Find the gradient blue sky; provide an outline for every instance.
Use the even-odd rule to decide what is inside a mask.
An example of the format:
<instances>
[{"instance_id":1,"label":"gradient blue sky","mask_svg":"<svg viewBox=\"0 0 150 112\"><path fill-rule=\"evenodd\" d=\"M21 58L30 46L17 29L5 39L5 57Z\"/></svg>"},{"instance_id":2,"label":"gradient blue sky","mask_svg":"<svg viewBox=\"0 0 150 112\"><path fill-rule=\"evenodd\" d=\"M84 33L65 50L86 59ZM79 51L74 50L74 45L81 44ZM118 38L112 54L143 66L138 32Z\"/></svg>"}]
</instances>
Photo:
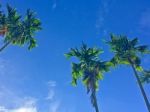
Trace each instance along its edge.
<instances>
[{"instance_id":1,"label":"gradient blue sky","mask_svg":"<svg viewBox=\"0 0 150 112\"><path fill-rule=\"evenodd\" d=\"M26 47L9 46L5 51L1 53L0 60L0 110L3 112L72 112L95 112L90 103L89 97L81 83L75 88L70 85L71 77L71 70L70 61L66 60L63 54L68 51L70 47L75 47L80 46L82 41L86 43L90 46L97 46L104 49L105 53L101 57L101 59L106 60L112 57L114 55L109 52L108 46L103 43L103 39L109 40L109 33L124 34L132 38L135 37L139 37L140 43L150 45L150 0L42 0L0 0L0 2L4 7L7 2L17 9L23 16L26 9L30 8L37 12L37 16L41 19L43 30L36 35L38 42L38 47L32 50L32 52L28 51ZM147 112L147 110L132 72L131 68L125 66L121 66L110 72L105 74L104 80L100 82L100 88L98 94L97 92L99 106L101 112ZM142 65L146 68L150 68L150 56L143 56L143 60ZM148 84L145 89L150 100L150 88Z\"/></svg>"}]
</instances>

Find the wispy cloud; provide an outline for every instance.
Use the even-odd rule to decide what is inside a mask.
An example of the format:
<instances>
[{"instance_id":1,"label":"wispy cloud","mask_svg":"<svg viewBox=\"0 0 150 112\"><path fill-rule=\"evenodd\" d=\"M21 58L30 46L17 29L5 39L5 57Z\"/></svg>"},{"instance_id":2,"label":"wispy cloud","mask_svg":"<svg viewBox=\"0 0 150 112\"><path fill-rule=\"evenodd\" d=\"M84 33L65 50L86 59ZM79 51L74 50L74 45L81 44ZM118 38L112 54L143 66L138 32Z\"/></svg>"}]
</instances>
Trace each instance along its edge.
<instances>
[{"instance_id":1,"label":"wispy cloud","mask_svg":"<svg viewBox=\"0 0 150 112\"><path fill-rule=\"evenodd\" d=\"M56 85L56 81L54 81L50 80L49 82L48 80L48 86L51 87L55 87Z\"/></svg>"},{"instance_id":2,"label":"wispy cloud","mask_svg":"<svg viewBox=\"0 0 150 112\"><path fill-rule=\"evenodd\" d=\"M35 107L21 107L13 109L8 109L5 107L0 107L0 112L37 112L37 108Z\"/></svg>"},{"instance_id":3,"label":"wispy cloud","mask_svg":"<svg viewBox=\"0 0 150 112\"><path fill-rule=\"evenodd\" d=\"M49 90L48 95L46 98L46 100L53 100L53 99L55 95L55 91L53 90Z\"/></svg>"},{"instance_id":4,"label":"wispy cloud","mask_svg":"<svg viewBox=\"0 0 150 112\"><path fill-rule=\"evenodd\" d=\"M6 111L7 112L37 112L37 108L35 107L22 107L20 108L14 109Z\"/></svg>"},{"instance_id":5,"label":"wispy cloud","mask_svg":"<svg viewBox=\"0 0 150 112\"><path fill-rule=\"evenodd\" d=\"M0 106L0 112L8 112L8 108L7 110L4 106Z\"/></svg>"},{"instance_id":6,"label":"wispy cloud","mask_svg":"<svg viewBox=\"0 0 150 112\"><path fill-rule=\"evenodd\" d=\"M96 21L96 26L95 24L97 31L98 35L99 33L103 33L103 35L106 35L107 31L107 29L105 27L105 21L106 17L108 14L110 10L110 5L116 0L101 0L100 6L98 7L100 7L98 13L97 12L98 17Z\"/></svg>"},{"instance_id":7,"label":"wispy cloud","mask_svg":"<svg viewBox=\"0 0 150 112\"><path fill-rule=\"evenodd\" d=\"M54 101L56 102L52 102L50 105L50 109L49 107L50 111L51 112L58 112L58 111L60 107L60 102L58 101Z\"/></svg>"},{"instance_id":8,"label":"wispy cloud","mask_svg":"<svg viewBox=\"0 0 150 112\"><path fill-rule=\"evenodd\" d=\"M18 95L16 94L18 93L13 92L13 90L9 88L4 86L0 86L0 97L1 101L0 99L0 105L10 106L11 105L18 105L16 103L19 99ZM11 100L10 101L10 99L11 99Z\"/></svg>"},{"instance_id":9,"label":"wispy cloud","mask_svg":"<svg viewBox=\"0 0 150 112\"><path fill-rule=\"evenodd\" d=\"M37 112L36 102L35 99L31 98L25 98L23 102L25 103L21 104L21 106L14 107L12 108L8 108L5 106L0 106L0 112Z\"/></svg>"},{"instance_id":10,"label":"wispy cloud","mask_svg":"<svg viewBox=\"0 0 150 112\"><path fill-rule=\"evenodd\" d=\"M141 34L144 34L148 36L150 36L150 31L149 33L150 27L150 9L145 10L147 11L142 12L141 16L139 20L139 31L143 33Z\"/></svg>"},{"instance_id":11,"label":"wispy cloud","mask_svg":"<svg viewBox=\"0 0 150 112\"><path fill-rule=\"evenodd\" d=\"M46 100L50 101L49 102L49 111L52 112L58 112L58 111L60 107L60 103L61 105L60 99L56 98L56 91L55 91L57 83L56 82L56 81L51 80L49 81L48 81L47 85L48 83L48 91L49 89L48 93L48 97L47 95Z\"/></svg>"},{"instance_id":12,"label":"wispy cloud","mask_svg":"<svg viewBox=\"0 0 150 112\"><path fill-rule=\"evenodd\" d=\"M140 23L141 28L146 28L150 29L150 9L147 10L141 14Z\"/></svg>"},{"instance_id":13,"label":"wispy cloud","mask_svg":"<svg viewBox=\"0 0 150 112\"><path fill-rule=\"evenodd\" d=\"M68 102L65 101L67 100L62 100L61 96L62 97L64 95L61 95L63 94L59 95L60 93L60 91L58 95L57 90L58 91L57 89L59 88L57 82L53 80L51 80L46 83L48 87L48 94L46 98L44 98L48 101L49 105L49 112L76 112L75 106L76 107L74 104L73 107L70 103L68 107ZM67 82L67 84L70 84L70 82Z\"/></svg>"},{"instance_id":14,"label":"wispy cloud","mask_svg":"<svg viewBox=\"0 0 150 112\"><path fill-rule=\"evenodd\" d=\"M52 9L53 10L55 10L57 6L57 0L53 0Z\"/></svg>"},{"instance_id":15,"label":"wispy cloud","mask_svg":"<svg viewBox=\"0 0 150 112\"><path fill-rule=\"evenodd\" d=\"M4 59L5 58L0 58L0 75L4 75L8 72L7 68L8 70L8 66L10 69L10 65L9 61ZM10 72L11 71L9 71L9 72Z\"/></svg>"},{"instance_id":16,"label":"wispy cloud","mask_svg":"<svg viewBox=\"0 0 150 112\"><path fill-rule=\"evenodd\" d=\"M56 81L51 80L47 82L48 88L48 97L47 95L46 100L53 100L55 96L55 93Z\"/></svg>"},{"instance_id":17,"label":"wispy cloud","mask_svg":"<svg viewBox=\"0 0 150 112\"><path fill-rule=\"evenodd\" d=\"M3 86L1 86L0 89L0 112L37 112L36 104L37 100L36 98L25 96L19 96L18 93L7 87Z\"/></svg>"}]
</instances>

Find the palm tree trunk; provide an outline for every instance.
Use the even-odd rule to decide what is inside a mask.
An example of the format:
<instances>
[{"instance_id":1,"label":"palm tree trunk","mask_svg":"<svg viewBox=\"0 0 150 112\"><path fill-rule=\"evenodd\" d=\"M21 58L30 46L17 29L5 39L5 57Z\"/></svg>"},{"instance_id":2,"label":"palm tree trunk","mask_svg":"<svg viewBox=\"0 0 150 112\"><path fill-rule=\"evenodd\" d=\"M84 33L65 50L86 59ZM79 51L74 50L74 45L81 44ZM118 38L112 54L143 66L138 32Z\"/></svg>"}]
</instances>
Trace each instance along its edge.
<instances>
[{"instance_id":1,"label":"palm tree trunk","mask_svg":"<svg viewBox=\"0 0 150 112\"><path fill-rule=\"evenodd\" d=\"M11 41L10 41L6 43L0 48L0 52L1 52L9 45Z\"/></svg>"},{"instance_id":2,"label":"palm tree trunk","mask_svg":"<svg viewBox=\"0 0 150 112\"><path fill-rule=\"evenodd\" d=\"M130 60L129 60L131 64L132 68L134 72L134 74L135 76L139 86L142 94L144 98L148 111L149 112L150 112L150 104L146 95L146 93L139 78L138 74L132 61Z\"/></svg>"},{"instance_id":3,"label":"palm tree trunk","mask_svg":"<svg viewBox=\"0 0 150 112\"><path fill-rule=\"evenodd\" d=\"M94 91L93 95L94 99L94 103L95 111L98 112L99 112L99 110L97 102L96 93Z\"/></svg>"},{"instance_id":4,"label":"palm tree trunk","mask_svg":"<svg viewBox=\"0 0 150 112\"><path fill-rule=\"evenodd\" d=\"M95 101L95 108L96 112L99 112L98 104L97 103L97 98ZM96 96L95 95L95 97L96 97Z\"/></svg>"}]
</instances>

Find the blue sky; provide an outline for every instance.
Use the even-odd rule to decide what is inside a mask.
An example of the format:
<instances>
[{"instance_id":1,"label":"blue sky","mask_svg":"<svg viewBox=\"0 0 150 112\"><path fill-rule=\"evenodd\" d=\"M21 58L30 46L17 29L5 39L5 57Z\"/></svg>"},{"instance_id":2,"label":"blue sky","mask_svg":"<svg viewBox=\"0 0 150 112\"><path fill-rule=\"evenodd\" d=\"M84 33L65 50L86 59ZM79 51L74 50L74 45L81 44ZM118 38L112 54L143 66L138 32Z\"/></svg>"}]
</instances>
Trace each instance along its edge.
<instances>
[{"instance_id":1,"label":"blue sky","mask_svg":"<svg viewBox=\"0 0 150 112\"><path fill-rule=\"evenodd\" d=\"M75 47L80 46L82 41L86 43L90 46L97 46L104 49L105 53L101 55L101 59L107 60L113 56L113 54L109 52L108 46L103 43L103 39L109 40L109 33L122 34L126 35L132 38L134 37L138 37L141 43L150 45L150 0L76 0L1 0L0 2L4 7L6 3L8 3L15 7L23 16L26 9L30 8L37 12L37 16L41 19L43 30L36 35L38 42L38 47L32 50L31 52L27 50L26 46L21 48L17 46L10 46L1 53L0 60L0 110L3 112L72 112L95 112L90 103L89 97L81 83L75 88L70 85L71 79L71 70L70 61L66 60L63 54L67 52L70 47ZM97 94L99 107L102 112L147 112L145 104L130 67L124 66L120 66L116 69L114 69L110 72L105 74L104 80L100 82L100 88ZM150 68L149 56L144 56L142 64L145 68ZM150 100L150 88L148 84L145 89Z\"/></svg>"}]
</instances>

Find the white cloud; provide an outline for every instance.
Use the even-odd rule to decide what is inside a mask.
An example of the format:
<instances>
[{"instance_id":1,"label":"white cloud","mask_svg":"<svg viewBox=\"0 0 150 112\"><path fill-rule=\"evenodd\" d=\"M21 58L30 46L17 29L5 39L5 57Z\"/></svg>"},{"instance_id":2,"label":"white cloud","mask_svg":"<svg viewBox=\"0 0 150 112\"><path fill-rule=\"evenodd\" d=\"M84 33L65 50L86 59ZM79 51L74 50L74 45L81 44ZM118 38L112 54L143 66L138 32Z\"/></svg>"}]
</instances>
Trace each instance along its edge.
<instances>
[{"instance_id":1,"label":"white cloud","mask_svg":"<svg viewBox=\"0 0 150 112\"><path fill-rule=\"evenodd\" d=\"M0 106L0 112L8 112L8 108L7 110L4 106Z\"/></svg>"},{"instance_id":2,"label":"white cloud","mask_svg":"<svg viewBox=\"0 0 150 112\"><path fill-rule=\"evenodd\" d=\"M36 98L25 96L19 96L17 92L13 92L15 91L4 86L1 86L0 89L0 112L37 112L36 104L37 100Z\"/></svg>"},{"instance_id":3,"label":"white cloud","mask_svg":"<svg viewBox=\"0 0 150 112\"><path fill-rule=\"evenodd\" d=\"M51 87L55 87L56 85L56 81L54 81L50 80L49 82L48 80L48 86Z\"/></svg>"},{"instance_id":4,"label":"white cloud","mask_svg":"<svg viewBox=\"0 0 150 112\"><path fill-rule=\"evenodd\" d=\"M37 99L32 97L24 97L22 100L22 102L23 106L27 107L34 106L36 105Z\"/></svg>"},{"instance_id":5,"label":"white cloud","mask_svg":"<svg viewBox=\"0 0 150 112\"><path fill-rule=\"evenodd\" d=\"M24 98L24 104L21 106L14 108L8 108L4 106L0 106L0 112L37 112L37 109L35 100L32 98ZM20 101L20 103L21 103L21 102Z\"/></svg>"},{"instance_id":6,"label":"white cloud","mask_svg":"<svg viewBox=\"0 0 150 112\"><path fill-rule=\"evenodd\" d=\"M48 95L46 98L46 100L52 100L53 99L55 95L55 91L53 90L49 90Z\"/></svg>"},{"instance_id":7,"label":"white cloud","mask_svg":"<svg viewBox=\"0 0 150 112\"><path fill-rule=\"evenodd\" d=\"M58 112L58 111L60 107L60 102L56 101L54 103L53 101L50 105L50 112Z\"/></svg>"},{"instance_id":8,"label":"white cloud","mask_svg":"<svg viewBox=\"0 0 150 112\"><path fill-rule=\"evenodd\" d=\"M47 95L46 100L53 100L55 96L55 93L56 81L55 81L49 80L51 81L48 81L47 85L48 83L48 97Z\"/></svg>"},{"instance_id":9,"label":"white cloud","mask_svg":"<svg viewBox=\"0 0 150 112\"><path fill-rule=\"evenodd\" d=\"M37 108L35 107L20 107L22 108L12 109L11 111L11 109L6 112L37 112Z\"/></svg>"},{"instance_id":10,"label":"white cloud","mask_svg":"<svg viewBox=\"0 0 150 112\"><path fill-rule=\"evenodd\" d=\"M98 35L101 31L103 34L104 35L108 34L107 33L107 29L103 26L105 26L105 21L106 17L108 14L110 10L110 5L112 5L112 3L116 0L101 0L101 3L99 7L100 7L97 16L98 14L98 17L96 21L96 26L95 24L97 31Z\"/></svg>"},{"instance_id":11,"label":"white cloud","mask_svg":"<svg viewBox=\"0 0 150 112\"><path fill-rule=\"evenodd\" d=\"M56 97L56 93L55 89L56 85L56 81L49 80L51 81L47 81L49 82L47 83L49 88L47 89L49 89L48 93L48 97L47 95L46 100L50 101L49 102L49 111L52 112L58 112L58 111L60 107L60 102Z\"/></svg>"},{"instance_id":12,"label":"white cloud","mask_svg":"<svg viewBox=\"0 0 150 112\"><path fill-rule=\"evenodd\" d=\"M35 107L23 107L12 109L8 109L4 107L0 107L0 112L37 112L37 108Z\"/></svg>"}]
</instances>

